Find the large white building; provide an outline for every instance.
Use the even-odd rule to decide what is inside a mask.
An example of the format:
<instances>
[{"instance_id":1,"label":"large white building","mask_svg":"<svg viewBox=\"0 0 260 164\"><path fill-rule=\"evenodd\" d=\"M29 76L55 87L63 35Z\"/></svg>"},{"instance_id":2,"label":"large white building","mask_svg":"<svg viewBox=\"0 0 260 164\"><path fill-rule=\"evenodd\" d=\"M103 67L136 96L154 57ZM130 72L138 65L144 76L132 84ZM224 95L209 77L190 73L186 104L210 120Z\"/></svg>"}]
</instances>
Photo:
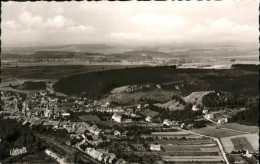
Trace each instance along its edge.
<instances>
[{"instance_id":1,"label":"large white building","mask_svg":"<svg viewBox=\"0 0 260 164\"><path fill-rule=\"evenodd\" d=\"M150 150L155 151L160 151L161 150L161 146L160 145L152 144L150 146Z\"/></svg>"},{"instance_id":2,"label":"large white building","mask_svg":"<svg viewBox=\"0 0 260 164\"><path fill-rule=\"evenodd\" d=\"M113 120L117 122L121 122L122 120L122 116L116 113L112 116L112 120Z\"/></svg>"},{"instance_id":3,"label":"large white building","mask_svg":"<svg viewBox=\"0 0 260 164\"><path fill-rule=\"evenodd\" d=\"M198 105L193 105L192 107L192 111L196 111L201 110L196 106Z\"/></svg>"}]
</instances>

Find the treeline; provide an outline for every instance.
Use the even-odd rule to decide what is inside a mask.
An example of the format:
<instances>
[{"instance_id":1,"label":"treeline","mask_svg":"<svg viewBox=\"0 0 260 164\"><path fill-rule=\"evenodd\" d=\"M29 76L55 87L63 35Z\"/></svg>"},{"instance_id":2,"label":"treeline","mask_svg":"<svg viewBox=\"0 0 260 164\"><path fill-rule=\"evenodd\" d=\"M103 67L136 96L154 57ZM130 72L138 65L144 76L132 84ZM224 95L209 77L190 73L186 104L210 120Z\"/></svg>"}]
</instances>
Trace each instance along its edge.
<instances>
[{"instance_id":1,"label":"treeline","mask_svg":"<svg viewBox=\"0 0 260 164\"><path fill-rule=\"evenodd\" d=\"M185 106L185 109L183 110L170 111L156 106L152 104L149 105L149 110L155 111L159 113L160 114L156 116L158 121L161 122L165 119L169 119L173 121L179 121L187 123L187 124L192 123L196 120L197 116L198 116L202 115L202 111L192 111L191 109L193 105L191 103L187 103Z\"/></svg>"},{"instance_id":2,"label":"treeline","mask_svg":"<svg viewBox=\"0 0 260 164\"><path fill-rule=\"evenodd\" d=\"M173 95L172 97L172 101L173 100L180 103L180 104L185 105L186 105L186 102L182 99L183 98L178 95Z\"/></svg>"},{"instance_id":3,"label":"treeline","mask_svg":"<svg viewBox=\"0 0 260 164\"><path fill-rule=\"evenodd\" d=\"M259 64L234 64L230 67L234 69L238 69L253 70L259 70Z\"/></svg>"},{"instance_id":4,"label":"treeline","mask_svg":"<svg viewBox=\"0 0 260 164\"><path fill-rule=\"evenodd\" d=\"M249 105L246 110L238 112L237 114L232 117L231 116L230 122L235 122L247 125L250 125L259 126L259 104L257 103L253 104L249 104Z\"/></svg>"},{"instance_id":5,"label":"treeline","mask_svg":"<svg viewBox=\"0 0 260 164\"><path fill-rule=\"evenodd\" d=\"M244 73L237 70L213 70L191 69L176 69L176 66L158 66L156 67L147 67L129 68L96 72L92 72L78 75L74 75L66 78L61 79L56 83L54 85L54 89L59 92L64 93L68 95L82 95L91 98L99 98L113 89L113 88L127 85L144 84L160 84L170 82L174 82L183 80L185 85L185 81L192 81L196 83L196 85L186 85L182 88L181 92L190 91L194 92L200 90L214 90L225 91L233 93L243 93L247 94L254 95L258 94L258 74L254 74L240 75ZM213 73L216 74L216 77L208 79L201 79L204 75ZM164 86L161 88L167 90Z\"/></svg>"},{"instance_id":6,"label":"treeline","mask_svg":"<svg viewBox=\"0 0 260 164\"><path fill-rule=\"evenodd\" d=\"M127 85L141 84L154 83L161 83L167 81L174 81L178 79L176 76L172 76L176 71L176 66L162 66L158 67L146 67L130 68L114 70L96 72L92 72L84 74L76 75L61 79L53 86L56 91L70 95L75 94L84 94L88 97L98 97L108 92L112 89L116 87Z\"/></svg>"},{"instance_id":7,"label":"treeline","mask_svg":"<svg viewBox=\"0 0 260 164\"><path fill-rule=\"evenodd\" d=\"M203 105L207 107L230 107L232 108L244 106L247 102L248 98L246 96L238 95L234 95L229 93L221 92L211 92L203 97L202 100Z\"/></svg>"},{"instance_id":8,"label":"treeline","mask_svg":"<svg viewBox=\"0 0 260 164\"><path fill-rule=\"evenodd\" d=\"M22 84L22 85L18 87L19 89L34 90L45 90L46 88L46 83L42 81L36 82L27 81Z\"/></svg>"}]
</instances>

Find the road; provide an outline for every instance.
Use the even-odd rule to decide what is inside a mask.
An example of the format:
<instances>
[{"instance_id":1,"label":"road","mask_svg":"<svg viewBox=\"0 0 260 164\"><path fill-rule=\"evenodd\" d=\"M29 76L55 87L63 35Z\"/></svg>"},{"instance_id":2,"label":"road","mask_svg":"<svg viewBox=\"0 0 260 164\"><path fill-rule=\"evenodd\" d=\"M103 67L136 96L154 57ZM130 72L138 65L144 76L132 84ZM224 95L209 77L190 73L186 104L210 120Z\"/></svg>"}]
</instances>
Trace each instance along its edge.
<instances>
[{"instance_id":1,"label":"road","mask_svg":"<svg viewBox=\"0 0 260 164\"><path fill-rule=\"evenodd\" d=\"M222 155L227 164L230 164L227 157L222 144L218 138L213 137L197 133L186 130L179 128L177 128L178 130L185 131L185 132L197 135L208 138L215 139L213 140L217 141L219 147Z\"/></svg>"},{"instance_id":2,"label":"road","mask_svg":"<svg viewBox=\"0 0 260 164\"><path fill-rule=\"evenodd\" d=\"M209 119L205 116L203 116L204 118L213 123L218 125L218 123L210 119Z\"/></svg>"}]
</instances>

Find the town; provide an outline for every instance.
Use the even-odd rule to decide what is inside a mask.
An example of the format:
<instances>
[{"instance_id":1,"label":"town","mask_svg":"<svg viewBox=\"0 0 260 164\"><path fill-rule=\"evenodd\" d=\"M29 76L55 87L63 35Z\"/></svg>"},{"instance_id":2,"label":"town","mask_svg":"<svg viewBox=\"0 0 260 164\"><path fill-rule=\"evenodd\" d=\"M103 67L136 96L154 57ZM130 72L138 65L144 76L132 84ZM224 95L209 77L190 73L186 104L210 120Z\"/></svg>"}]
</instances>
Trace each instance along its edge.
<instances>
[{"instance_id":1,"label":"town","mask_svg":"<svg viewBox=\"0 0 260 164\"><path fill-rule=\"evenodd\" d=\"M93 100L83 97L74 97L54 94L53 90L49 88L46 90L27 93L22 93L11 91L1 91L1 102L3 119L19 121L23 126L28 126L33 129L41 129L39 137L44 138L54 137L52 136L46 136L46 132L42 134L43 129L49 133L57 133L65 130L65 136L59 136L54 142L70 147L86 156L77 160L77 162L91 159L96 163L109 163L118 164L138 162L146 163L150 163L158 161L173 162L193 162L191 161L204 162L230 163L224 151L219 139L208 135L198 134L191 130L194 128L204 127L205 122L221 125L227 123L230 118L228 114L222 114L218 112L209 112L208 108L202 108L201 105L191 105L188 109L192 112L198 112L202 113L195 119L204 119L204 121L197 121L194 123L189 123L185 120L181 121L173 120L169 118L159 121L156 116L158 113L152 110L154 104L142 103L130 106L123 106L113 102ZM246 158L252 159L256 159L258 153L254 151L242 150ZM149 86L140 87L134 85L125 89L126 93L134 92ZM194 152L188 152L189 148L184 148L191 144L193 151L202 147L204 151L196 152L198 156L194 156ZM59 156L69 163L74 161L65 158L65 154L56 151ZM177 147L183 149L183 151L176 151ZM241 107L240 111L246 110ZM63 151L63 147L58 147ZM175 96L176 99L182 99Z\"/></svg>"}]
</instances>

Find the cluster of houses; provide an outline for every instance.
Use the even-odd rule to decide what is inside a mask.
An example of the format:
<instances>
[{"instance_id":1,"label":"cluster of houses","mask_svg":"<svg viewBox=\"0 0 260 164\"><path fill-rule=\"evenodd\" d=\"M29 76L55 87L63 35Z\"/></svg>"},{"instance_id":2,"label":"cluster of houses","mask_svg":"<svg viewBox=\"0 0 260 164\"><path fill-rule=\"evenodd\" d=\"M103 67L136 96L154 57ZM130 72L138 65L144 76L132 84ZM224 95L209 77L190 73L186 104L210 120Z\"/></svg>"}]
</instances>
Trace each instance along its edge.
<instances>
[{"instance_id":1,"label":"cluster of houses","mask_svg":"<svg viewBox=\"0 0 260 164\"><path fill-rule=\"evenodd\" d=\"M117 159L115 154L113 153L107 153L109 152L103 149L97 149L89 147L88 146L85 150L85 153L92 157L93 158L104 163L115 164L126 164L126 161L121 158L119 159Z\"/></svg>"},{"instance_id":2,"label":"cluster of houses","mask_svg":"<svg viewBox=\"0 0 260 164\"><path fill-rule=\"evenodd\" d=\"M217 121L218 124L223 124L228 123L228 118L219 118ZM209 113L204 116L207 120L208 119L211 120L215 118L213 113Z\"/></svg>"}]
</instances>

